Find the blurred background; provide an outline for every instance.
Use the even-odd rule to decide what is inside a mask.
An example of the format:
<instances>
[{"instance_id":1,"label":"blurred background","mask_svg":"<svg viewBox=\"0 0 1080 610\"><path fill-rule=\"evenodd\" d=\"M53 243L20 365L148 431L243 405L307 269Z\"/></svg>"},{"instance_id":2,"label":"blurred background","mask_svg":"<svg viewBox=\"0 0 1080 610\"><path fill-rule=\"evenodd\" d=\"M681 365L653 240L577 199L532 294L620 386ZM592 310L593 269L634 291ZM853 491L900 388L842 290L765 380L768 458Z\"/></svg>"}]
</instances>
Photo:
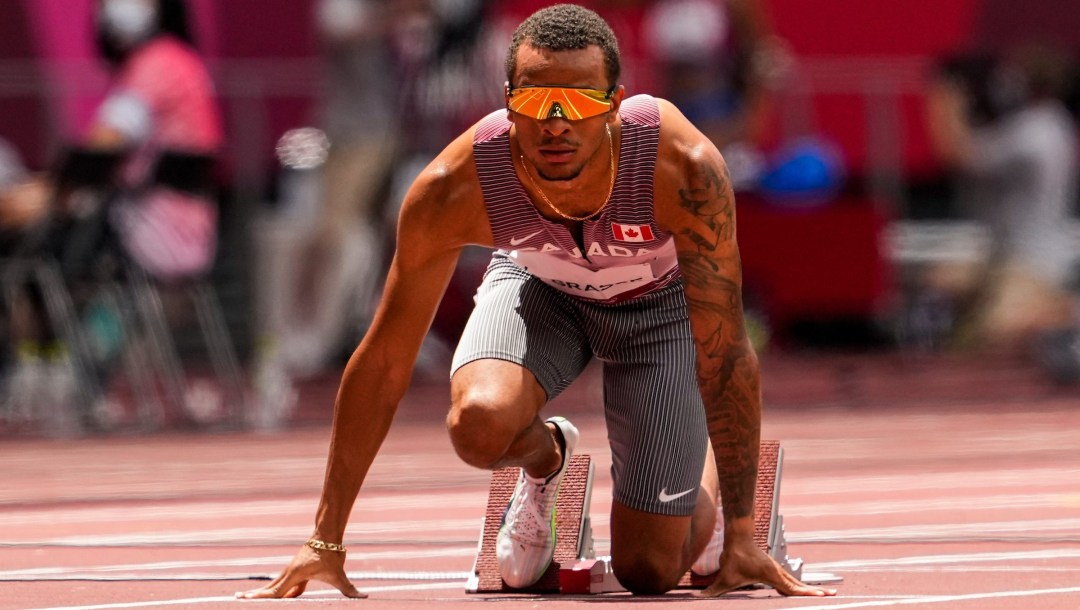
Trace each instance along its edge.
<instances>
[{"instance_id":1,"label":"blurred background","mask_svg":"<svg viewBox=\"0 0 1080 610\"><path fill-rule=\"evenodd\" d=\"M483 115L502 106L505 50L516 24L547 2L518 0L0 0L0 280L4 284L0 339L0 432L6 435L69 435L185 428L252 427L271 431L310 417L326 423L341 367L367 326L393 246L396 210L411 180L438 151ZM619 36L627 94L648 93L671 100L722 149L736 185L748 324L766 369L766 387L786 387L783 376L828 375L842 395L856 365L879 362L872 374L886 378L910 363L968 371L943 383L976 389L1006 371L1030 371L1024 382L1075 395L1080 374L1080 198L1077 193L1080 92L1080 14L1065 0L906 0L890 3L849 0L582 0L606 18ZM417 382L445 383L449 355L464 323L487 253L465 254L417 366ZM823 373L814 362L841 362Z\"/></svg>"}]
</instances>

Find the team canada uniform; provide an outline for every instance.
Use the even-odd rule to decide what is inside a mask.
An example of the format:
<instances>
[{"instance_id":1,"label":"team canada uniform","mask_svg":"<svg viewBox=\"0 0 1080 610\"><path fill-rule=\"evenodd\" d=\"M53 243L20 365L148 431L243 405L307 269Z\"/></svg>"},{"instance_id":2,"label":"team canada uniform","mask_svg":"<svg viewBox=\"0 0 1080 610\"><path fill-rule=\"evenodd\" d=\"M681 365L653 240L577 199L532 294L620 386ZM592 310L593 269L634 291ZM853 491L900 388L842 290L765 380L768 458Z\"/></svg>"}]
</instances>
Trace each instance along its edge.
<instances>
[{"instance_id":1,"label":"team canada uniform","mask_svg":"<svg viewBox=\"0 0 1080 610\"><path fill-rule=\"evenodd\" d=\"M632 508L660 514L688 515L693 512L707 445L706 424L695 372L695 353L672 235L658 228L654 217L653 188L660 128L657 101L641 94L624 100L619 111L622 121L617 174L610 198L597 217L583 221L580 245L565 226L541 216L516 177L505 109L492 113L478 123L473 136L476 164L496 249L475 299L476 305L454 355L453 370L480 358L495 358L518 363L530 370L551 399L565 389L595 356L603 365L605 414L613 461L614 500Z\"/></svg>"}]
</instances>

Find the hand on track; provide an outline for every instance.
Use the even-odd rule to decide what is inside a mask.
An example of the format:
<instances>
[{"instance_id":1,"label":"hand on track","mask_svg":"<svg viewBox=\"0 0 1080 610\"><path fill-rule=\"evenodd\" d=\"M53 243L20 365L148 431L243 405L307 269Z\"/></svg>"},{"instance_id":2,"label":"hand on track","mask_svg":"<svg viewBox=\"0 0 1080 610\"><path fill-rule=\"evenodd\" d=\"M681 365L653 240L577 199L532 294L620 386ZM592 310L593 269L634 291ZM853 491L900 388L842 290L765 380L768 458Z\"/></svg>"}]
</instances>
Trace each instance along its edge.
<instances>
[{"instance_id":1,"label":"hand on track","mask_svg":"<svg viewBox=\"0 0 1080 610\"><path fill-rule=\"evenodd\" d=\"M805 584L797 579L748 539L746 543L741 544L737 543L725 548L720 561L720 569L713 583L699 595L709 597L716 597L745 586L762 583L771 587L781 594L787 596L831 596L836 594L836 589L827 589Z\"/></svg>"},{"instance_id":2,"label":"hand on track","mask_svg":"<svg viewBox=\"0 0 1080 610\"><path fill-rule=\"evenodd\" d=\"M294 598L300 596L305 590L309 581L315 580L327 583L336 588L345 596L351 598L364 598L368 596L360 592L349 580L344 570L345 553L330 551L318 551L305 545L297 553L290 564L274 581L263 587L236 594L237 598L248 599Z\"/></svg>"}]
</instances>

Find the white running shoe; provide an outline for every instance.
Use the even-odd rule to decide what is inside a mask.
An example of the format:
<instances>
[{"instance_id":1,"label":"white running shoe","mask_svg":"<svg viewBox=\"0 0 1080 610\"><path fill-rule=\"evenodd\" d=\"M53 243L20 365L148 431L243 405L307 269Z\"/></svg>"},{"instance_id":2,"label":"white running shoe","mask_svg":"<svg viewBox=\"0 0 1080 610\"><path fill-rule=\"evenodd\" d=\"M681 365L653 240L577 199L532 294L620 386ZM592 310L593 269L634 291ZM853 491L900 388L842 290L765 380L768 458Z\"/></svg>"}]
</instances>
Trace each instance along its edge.
<instances>
[{"instance_id":1,"label":"white running shoe","mask_svg":"<svg viewBox=\"0 0 1080 610\"><path fill-rule=\"evenodd\" d=\"M720 565L720 557L723 550L724 534L724 522L722 504L718 503L716 510L716 522L712 536L704 550L695 562L691 565L691 571L700 576L708 576L718 572Z\"/></svg>"},{"instance_id":2,"label":"white running shoe","mask_svg":"<svg viewBox=\"0 0 1080 610\"><path fill-rule=\"evenodd\" d=\"M579 432L569 421L561 417L553 417L545 420L555 425L563 437L562 464L558 470L544 479L534 479L522 471L513 495L505 514L496 541L497 557L501 578L511 588L524 588L536 583L543 575L552 562L556 540L555 519L555 509L559 485L579 438Z\"/></svg>"}]
</instances>

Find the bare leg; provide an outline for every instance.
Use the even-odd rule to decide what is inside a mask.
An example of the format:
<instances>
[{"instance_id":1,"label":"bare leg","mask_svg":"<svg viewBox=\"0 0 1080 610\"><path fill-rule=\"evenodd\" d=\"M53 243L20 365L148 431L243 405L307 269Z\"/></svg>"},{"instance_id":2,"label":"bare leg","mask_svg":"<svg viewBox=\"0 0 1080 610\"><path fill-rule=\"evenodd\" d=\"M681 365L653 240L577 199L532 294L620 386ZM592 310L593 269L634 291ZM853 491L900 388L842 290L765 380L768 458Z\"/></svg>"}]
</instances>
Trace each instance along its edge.
<instances>
[{"instance_id":1,"label":"bare leg","mask_svg":"<svg viewBox=\"0 0 1080 610\"><path fill-rule=\"evenodd\" d=\"M693 562L705 548L712 535L716 517L718 481L715 460L709 446L697 500L693 514L686 517L673 517L641 511L613 502L611 521L612 541L611 549L613 569L620 583L630 591L640 594L660 594L674 588Z\"/></svg>"},{"instance_id":2,"label":"bare leg","mask_svg":"<svg viewBox=\"0 0 1080 610\"><path fill-rule=\"evenodd\" d=\"M466 463L479 468L494 469L509 466L521 466L531 476L540 478L560 468L562 458L559 444L555 439L553 426L547 425L538 416L547 399L546 394L530 371L517 364L497 359L481 359L463 366L455 374L451 382L452 405L447 418L448 431L455 450Z\"/></svg>"}]
</instances>

